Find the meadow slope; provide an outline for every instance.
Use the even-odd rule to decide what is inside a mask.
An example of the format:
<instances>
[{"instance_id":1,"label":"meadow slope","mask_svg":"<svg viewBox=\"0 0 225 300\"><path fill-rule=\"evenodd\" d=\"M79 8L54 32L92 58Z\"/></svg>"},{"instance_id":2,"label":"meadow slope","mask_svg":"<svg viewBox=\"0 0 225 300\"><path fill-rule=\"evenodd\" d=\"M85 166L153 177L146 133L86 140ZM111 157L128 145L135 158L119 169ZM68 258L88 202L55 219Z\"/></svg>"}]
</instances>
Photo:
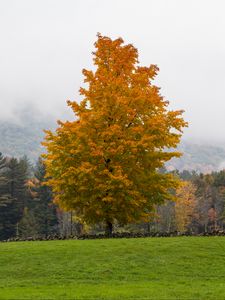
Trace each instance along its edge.
<instances>
[{"instance_id":1,"label":"meadow slope","mask_svg":"<svg viewBox=\"0 0 225 300\"><path fill-rule=\"evenodd\" d=\"M156 238L89 240L72 240L64 241L0 243L0 299L115 299L208 299L225 299L225 237L177 237L175 238Z\"/></svg>"}]
</instances>

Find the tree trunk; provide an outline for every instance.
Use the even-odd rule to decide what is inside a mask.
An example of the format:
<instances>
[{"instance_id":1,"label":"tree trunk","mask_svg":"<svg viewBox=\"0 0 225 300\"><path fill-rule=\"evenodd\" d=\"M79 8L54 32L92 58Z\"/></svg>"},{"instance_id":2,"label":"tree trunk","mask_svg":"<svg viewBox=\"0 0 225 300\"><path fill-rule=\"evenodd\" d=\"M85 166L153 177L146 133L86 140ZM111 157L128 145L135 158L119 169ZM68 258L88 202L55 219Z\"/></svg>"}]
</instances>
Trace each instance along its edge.
<instances>
[{"instance_id":1,"label":"tree trunk","mask_svg":"<svg viewBox=\"0 0 225 300\"><path fill-rule=\"evenodd\" d=\"M112 236L113 229L113 225L110 221L106 221L105 235L106 234L108 236Z\"/></svg>"},{"instance_id":2,"label":"tree trunk","mask_svg":"<svg viewBox=\"0 0 225 300\"><path fill-rule=\"evenodd\" d=\"M70 236L74 235L73 234L73 213L71 210L70 215Z\"/></svg>"},{"instance_id":3,"label":"tree trunk","mask_svg":"<svg viewBox=\"0 0 225 300\"><path fill-rule=\"evenodd\" d=\"M147 225L147 233L150 234L151 233L151 229L150 222L148 222Z\"/></svg>"}]
</instances>

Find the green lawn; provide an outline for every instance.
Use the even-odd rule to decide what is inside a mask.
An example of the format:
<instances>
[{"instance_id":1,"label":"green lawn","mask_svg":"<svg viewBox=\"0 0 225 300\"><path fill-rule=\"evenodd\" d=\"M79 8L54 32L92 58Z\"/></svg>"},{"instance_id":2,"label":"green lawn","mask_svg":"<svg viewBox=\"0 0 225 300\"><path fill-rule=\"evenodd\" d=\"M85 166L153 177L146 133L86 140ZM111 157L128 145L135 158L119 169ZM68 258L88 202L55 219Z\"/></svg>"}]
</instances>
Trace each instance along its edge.
<instances>
[{"instance_id":1,"label":"green lawn","mask_svg":"<svg viewBox=\"0 0 225 300\"><path fill-rule=\"evenodd\" d=\"M179 237L173 238L118 239L96 240L81 240L34 242L0 243L0 299L199 299L203 300L216 299L225 299L225 237Z\"/></svg>"}]
</instances>

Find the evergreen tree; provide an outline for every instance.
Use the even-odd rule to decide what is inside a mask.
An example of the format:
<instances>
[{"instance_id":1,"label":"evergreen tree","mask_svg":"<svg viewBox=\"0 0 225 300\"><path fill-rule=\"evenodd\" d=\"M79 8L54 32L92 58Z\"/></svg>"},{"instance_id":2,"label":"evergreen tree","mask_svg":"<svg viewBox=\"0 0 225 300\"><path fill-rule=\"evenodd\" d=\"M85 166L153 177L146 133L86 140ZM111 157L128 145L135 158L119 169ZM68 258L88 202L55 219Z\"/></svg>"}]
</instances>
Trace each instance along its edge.
<instances>
[{"instance_id":1,"label":"evergreen tree","mask_svg":"<svg viewBox=\"0 0 225 300\"><path fill-rule=\"evenodd\" d=\"M38 231L39 227L37 223L32 210L28 210L28 208L26 208L25 207L24 212L22 219L20 221L18 231L20 237L25 238L30 237L34 238L38 236Z\"/></svg>"},{"instance_id":2,"label":"evergreen tree","mask_svg":"<svg viewBox=\"0 0 225 300\"><path fill-rule=\"evenodd\" d=\"M20 220L23 216L24 210L27 200L28 195L27 192L26 182L28 178L29 172L29 165L27 159L23 158L19 160L15 158L11 158L5 163L4 168L2 174L4 178L4 183L1 187L1 193L6 200L4 202L4 206L1 207L0 214L0 239L6 239L16 235L18 230L18 224Z\"/></svg>"},{"instance_id":3,"label":"evergreen tree","mask_svg":"<svg viewBox=\"0 0 225 300\"><path fill-rule=\"evenodd\" d=\"M6 206L9 201L9 196L5 193L5 189L6 181L7 181L6 177L4 173L4 171L6 167L6 159L7 158L3 157L2 153L0 153L0 207L2 207Z\"/></svg>"},{"instance_id":4,"label":"evergreen tree","mask_svg":"<svg viewBox=\"0 0 225 300\"><path fill-rule=\"evenodd\" d=\"M12 200L9 194L7 194L7 187L6 189L7 181L7 177L5 176L6 162L6 158L2 156L2 153L0 153L0 239L6 238L9 226L9 225L7 221L7 214L8 208L11 204ZM6 237L5 235L6 233Z\"/></svg>"},{"instance_id":5,"label":"evergreen tree","mask_svg":"<svg viewBox=\"0 0 225 300\"><path fill-rule=\"evenodd\" d=\"M57 233L58 229L58 225L57 212L56 207L52 201L52 193L49 187L45 185L45 167L41 158L39 159L36 166L34 176L35 174L34 186L32 190L34 197L33 202L33 206L32 208L34 216L39 228L38 229L39 234L46 236L53 233Z\"/></svg>"}]
</instances>

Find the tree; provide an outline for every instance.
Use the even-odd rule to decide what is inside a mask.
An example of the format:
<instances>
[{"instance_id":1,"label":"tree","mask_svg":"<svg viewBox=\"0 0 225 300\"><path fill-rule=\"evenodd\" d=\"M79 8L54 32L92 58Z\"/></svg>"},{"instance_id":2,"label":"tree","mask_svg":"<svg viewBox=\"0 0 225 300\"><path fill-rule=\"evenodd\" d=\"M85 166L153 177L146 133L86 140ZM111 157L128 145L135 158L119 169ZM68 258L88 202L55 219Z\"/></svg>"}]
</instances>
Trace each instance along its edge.
<instances>
[{"instance_id":1,"label":"tree","mask_svg":"<svg viewBox=\"0 0 225 300\"><path fill-rule=\"evenodd\" d=\"M27 193L26 182L28 178L29 172L29 164L26 158L23 158L19 160L15 158L11 158L6 161L4 166L4 170L2 174L4 177L4 183L1 187L1 194L5 195L6 199L4 206L1 207L0 212L0 239L5 239L10 237L15 236L18 228L18 224L23 215L28 195Z\"/></svg>"},{"instance_id":2,"label":"tree","mask_svg":"<svg viewBox=\"0 0 225 300\"><path fill-rule=\"evenodd\" d=\"M33 180L33 186L30 191L33 191L33 206L31 209L37 224L38 224L38 233L47 237L50 233L57 233L58 222L57 217L56 206L52 202L52 192L49 187L45 185L45 174L46 172L45 167L41 158L39 159L36 166L34 176L35 174L35 180Z\"/></svg>"},{"instance_id":3,"label":"tree","mask_svg":"<svg viewBox=\"0 0 225 300\"><path fill-rule=\"evenodd\" d=\"M216 211L217 219L217 223L220 227L220 229L224 230L225 228L225 170L223 170L217 173L214 173L214 185L217 191L217 195L216 200L213 204L214 208L216 208L217 212Z\"/></svg>"},{"instance_id":4,"label":"tree","mask_svg":"<svg viewBox=\"0 0 225 300\"><path fill-rule=\"evenodd\" d=\"M196 203L196 199L195 195L196 189L192 182L186 181L184 181L182 186L180 186L177 190L177 194L178 200L176 201L175 208L175 214L177 229L180 232L185 232L188 228L194 218Z\"/></svg>"},{"instance_id":5,"label":"tree","mask_svg":"<svg viewBox=\"0 0 225 300\"><path fill-rule=\"evenodd\" d=\"M20 218L22 217L24 208L25 208L28 196L27 190L26 183L29 177L30 171L30 164L27 158L25 157L24 157L20 159L14 158L10 159L7 165L7 170L6 174L8 181L7 185L8 189L8 193L9 193L11 197L16 199L16 204L18 211L17 217Z\"/></svg>"},{"instance_id":6,"label":"tree","mask_svg":"<svg viewBox=\"0 0 225 300\"><path fill-rule=\"evenodd\" d=\"M39 227L33 214L32 210L28 210L27 206L24 210L23 216L19 223L18 233L20 237L24 238L31 237L37 237L38 235L38 231Z\"/></svg>"},{"instance_id":7,"label":"tree","mask_svg":"<svg viewBox=\"0 0 225 300\"><path fill-rule=\"evenodd\" d=\"M89 87L79 89L83 99L80 103L68 101L76 117L74 121L58 122L59 126L56 132L46 131L45 145L48 154L44 155L47 171L48 183L53 189L55 201L64 209L73 210L88 223L105 222L107 231L111 234L114 221L124 224L148 219L154 204L162 203L165 199L174 199L169 190L178 186L178 180L170 174L161 174L158 170L173 157L179 157L180 153L173 151L166 151L166 149L175 148L180 140L183 127L187 125L182 118L182 111L168 111L168 102L160 95L159 90L152 82L158 71L157 66L144 67L138 66L138 51L130 44L124 46L121 38L114 40L98 35L94 57L95 72L83 69L84 81Z\"/></svg>"},{"instance_id":8,"label":"tree","mask_svg":"<svg viewBox=\"0 0 225 300\"><path fill-rule=\"evenodd\" d=\"M5 175L6 162L6 158L4 157L3 156L1 152L0 153L0 207L5 207L10 201L9 195L6 194L5 187L7 180L6 176Z\"/></svg>"},{"instance_id":9,"label":"tree","mask_svg":"<svg viewBox=\"0 0 225 300\"><path fill-rule=\"evenodd\" d=\"M165 232L170 232L175 230L175 210L174 205L175 207L174 201L168 201L163 205L161 205L157 207L157 215L155 219L158 231Z\"/></svg>"}]
</instances>

